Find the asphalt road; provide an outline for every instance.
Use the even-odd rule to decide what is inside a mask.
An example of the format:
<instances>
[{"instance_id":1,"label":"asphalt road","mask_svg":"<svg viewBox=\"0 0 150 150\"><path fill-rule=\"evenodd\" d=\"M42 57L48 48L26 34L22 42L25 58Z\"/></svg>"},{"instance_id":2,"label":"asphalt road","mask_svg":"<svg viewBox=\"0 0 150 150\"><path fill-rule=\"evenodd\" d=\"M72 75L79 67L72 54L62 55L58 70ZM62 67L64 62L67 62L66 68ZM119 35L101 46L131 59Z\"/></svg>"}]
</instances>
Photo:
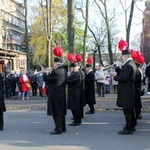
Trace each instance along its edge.
<instances>
[{"instance_id":1,"label":"asphalt road","mask_svg":"<svg viewBox=\"0 0 150 150\"><path fill-rule=\"evenodd\" d=\"M48 133L54 129L54 124L51 116L46 116L46 110L9 110L4 113L5 121L5 130L0 132L0 150L146 150L150 149L150 113L143 113L143 119L138 121L138 124L136 128L136 132L132 135L119 135L118 131L122 129L124 125L124 117L122 111L98 111L94 114L90 115L85 115L82 124L78 127L72 127L68 125L71 121L71 114L69 110L66 118L67 124L67 132L60 135L52 135Z\"/></svg>"}]
</instances>

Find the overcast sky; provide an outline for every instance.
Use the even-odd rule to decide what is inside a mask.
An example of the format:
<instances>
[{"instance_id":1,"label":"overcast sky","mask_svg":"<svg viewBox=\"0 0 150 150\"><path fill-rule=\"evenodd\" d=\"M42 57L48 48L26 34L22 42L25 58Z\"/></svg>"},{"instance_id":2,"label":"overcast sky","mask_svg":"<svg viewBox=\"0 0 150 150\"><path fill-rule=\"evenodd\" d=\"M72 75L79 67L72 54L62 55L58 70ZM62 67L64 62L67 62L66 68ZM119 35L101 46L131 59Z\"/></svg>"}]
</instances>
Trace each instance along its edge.
<instances>
[{"instance_id":1,"label":"overcast sky","mask_svg":"<svg viewBox=\"0 0 150 150\"><path fill-rule=\"evenodd\" d=\"M139 8L140 9L144 11L145 7L145 2L143 1L139 1L136 3L137 5L138 6L136 7L135 7L133 20L132 24L133 22L131 29L131 39L132 39L135 37L133 36L140 32L142 32L142 20L143 16L142 12L137 9L137 7ZM119 18L118 19L118 24L117 22L119 29L120 27L121 32L117 35L119 39L120 38L124 38L125 40L125 29L124 16L123 16ZM29 0L31 1L27 1L29 6L29 9L30 7L31 6L36 5L38 2L38 0ZM127 9L128 7L131 3L131 0L126 0L126 7ZM30 18L30 14L29 15L29 21L27 22L32 22L31 18L32 20L33 17L31 16ZM17 0L18 2L22 3L25 1L23 0ZM118 11L122 11L121 5L118 9ZM124 4L125 0L124 0L122 0ZM30 13L30 9L29 10L29 14Z\"/></svg>"}]
</instances>

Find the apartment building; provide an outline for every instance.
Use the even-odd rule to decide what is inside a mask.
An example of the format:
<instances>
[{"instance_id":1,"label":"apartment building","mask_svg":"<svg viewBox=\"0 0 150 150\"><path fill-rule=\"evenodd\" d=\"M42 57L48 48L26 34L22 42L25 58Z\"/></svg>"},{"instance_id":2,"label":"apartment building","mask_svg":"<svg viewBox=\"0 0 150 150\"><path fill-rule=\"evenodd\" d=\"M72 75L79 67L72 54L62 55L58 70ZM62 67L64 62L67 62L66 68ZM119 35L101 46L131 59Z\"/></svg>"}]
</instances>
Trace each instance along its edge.
<instances>
[{"instance_id":1,"label":"apartment building","mask_svg":"<svg viewBox=\"0 0 150 150\"><path fill-rule=\"evenodd\" d=\"M5 67L6 70L9 71L14 70L18 72L23 68L26 69L27 64L26 60L27 60L25 49L25 17L24 13L25 9L23 5L14 0L0 0L0 44L0 61L0 69L1 70ZM1 62L4 62L4 64L2 63Z\"/></svg>"}]
</instances>

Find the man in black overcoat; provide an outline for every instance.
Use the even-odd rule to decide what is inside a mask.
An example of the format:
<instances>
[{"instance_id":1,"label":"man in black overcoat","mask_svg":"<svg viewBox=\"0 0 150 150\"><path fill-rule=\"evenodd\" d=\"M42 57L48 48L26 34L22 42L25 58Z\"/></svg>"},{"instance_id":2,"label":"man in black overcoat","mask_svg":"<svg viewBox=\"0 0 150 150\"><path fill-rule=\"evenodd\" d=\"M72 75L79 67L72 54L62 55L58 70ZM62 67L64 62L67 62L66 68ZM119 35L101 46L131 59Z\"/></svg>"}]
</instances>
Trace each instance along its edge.
<instances>
[{"instance_id":1,"label":"man in black overcoat","mask_svg":"<svg viewBox=\"0 0 150 150\"><path fill-rule=\"evenodd\" d=\"M79 126L81 123L81 101L80 84L80 80L81 82L80 78L81 78L79 70L79 66L78 62L73 62L75 63L71 63L71 72L69 76L67 78L68 90L68 94L67 99L68 109L70 109L73 115L73 122L68 125L72 126Z\"/></svg>"},{"instance_id":2,"label":"man in black overcoat","mask_svg":"<svg viewBox=\"0 0 150 150\"><path fill-rule=\"evenodd\" d=\"M55 125L55 127L54 131L50 132L52 134L62 134L62 132L66 132L66 124L65 120L66 110L66 85L67 73L65 69L64 69L62 65L62 61L60 58L56 58L55 56L54 61L54 68L52 72L48 74L46 73L43 74L43 77L44 81L48 83L48 100L47 115L53 116L54 121Z\"/></svg>"},{"instance_id":3,"label":"man in black overcoat","mask_svg":"<svg viewBox=\"0 0 150 150\"><path fill-rule=\"evenodd\" d=\"M132 58L131 55L130 50L127 49L122 51L122 55L123 63L124 61L123 67L119 75L116 75L114 78L114 80L118 81L118 85L117 100L117 106L123 108L123 112L125 116L126 124L122 131L119 131L119 134L132 134L134 130L135 132L136 120L134 111L135 101L135 83L136 71L136 67L135 63Z\"/></svg>"},{"instance_id":4,"label":"man in black overcoat","mask_svg":"<svg viewBox=\"0 0 150 150\"><path fill-rule=\"evenodd\" d=\"M80 79L80 101L81 103L80 108L81 118L84 118L84 113L85 99L85 74L83 70L79 67Z\"/></svg>"},{"instance_id":5,"label":"man in black overcoat","mask_svg":"<svg viewBox=\"0 0 150 150\"><path fill-rule=\"evenodd\" d=\"M96 104L95 95L95 87L94 89L95 85L95 75L92 69L92 68L91 64L87 64L86 67L85 82L85 103L89 105L90 110L85 113L88 114L93 114L95 113L94 104Z\"/></svg>"},{"instance_id":6,"label":"man in black overcoat","mask_svg":"<svg viewBox=\"0 0 150 150\"><path fill-rule=\"evenodd\" d=\"M6 110L4 99L3 86L3 77L1 73L0 74L0 131L2 131L4 126L4 123L3 112L7 111Z\"/></svg>"}]
</instances>

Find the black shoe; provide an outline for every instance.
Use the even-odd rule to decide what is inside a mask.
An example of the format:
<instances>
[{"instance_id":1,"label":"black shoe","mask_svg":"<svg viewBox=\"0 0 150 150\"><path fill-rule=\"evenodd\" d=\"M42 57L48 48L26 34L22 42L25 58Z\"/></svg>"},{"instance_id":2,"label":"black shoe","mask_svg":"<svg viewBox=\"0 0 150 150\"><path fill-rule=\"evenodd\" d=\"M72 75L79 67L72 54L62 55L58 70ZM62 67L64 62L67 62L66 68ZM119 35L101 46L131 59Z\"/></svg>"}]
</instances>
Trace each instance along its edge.
<instances>
[{"instance_id":1,"label":"black shoe","mask_svg":"<svg viewBox=\"0 0 150 150\"><path fill-rule=\"evenodd\" d=\"M91 111L87 111L86 114L93 114L95 113Z\"/></svg>"},{"instance_id":2,"label":"black shoe","mask_svg":"<svg viewBox=\"0 0 150 150\"><path fill-rule=\"evenodd\" d=\"M60 131L53 130L55 131L51 131L50 134L62 134L62 132Z\"/></svg>"},{"instance_id":3,"label":"black shoe","mask_svg":"<svg viewBox=\"0 0 150 150\"><path fill-rule=\"evenodd\" d=\"M136 130L134 126L131 130L133 132L137 131ZM123 129L123 130L127 130L125 126Z\"/></svg>"},{"instance_id":4,"label":"black shoe","mask_svg":"<svg viewBox=\"0 0 150 150\"><path fill-rule=\"evenodd\" d=\"M63 131L61 132L67 132L66 128L65 128L61 130Z\"/></svg>"},{"instance_id":5,"label":"black shoe","mask_svg":"<svg viewBox=\"0 0 150 150\"><path fill-rule=\"evenodd\" d=\"M126 135L133 134L133 131L131 130L123 129L123 130L118 132L118 134L122 135Z\"/></svg>"},{"instance_id":6,"label":"black shoe","mask_svg":"<svg viewBox=\"0 0 150 150\"><path fill-rule=\"evenodd\" d=\"M81 124L79 123L75 123L73 122L68 125L70 126L79 126Z\"/></svg>"},{"instance_id":7,"label":"black shoe","mask_svg":"<svg viewBox=\"0 0 150 150\"><path fill-rule=\"evenodd\" d=\"M0 127L0 131L3 131L5 129L1 128Z\"/></svg>"},{"instance_id":8,"label":"black shoe","mask_svg":"<svg viewBox=\"0 0 150 150\"><path fill-rule=\"evenodd\" d=\"M138 119L142 119L142 115L140 115L136 118Z\"/></svg>"}]
</instances>

